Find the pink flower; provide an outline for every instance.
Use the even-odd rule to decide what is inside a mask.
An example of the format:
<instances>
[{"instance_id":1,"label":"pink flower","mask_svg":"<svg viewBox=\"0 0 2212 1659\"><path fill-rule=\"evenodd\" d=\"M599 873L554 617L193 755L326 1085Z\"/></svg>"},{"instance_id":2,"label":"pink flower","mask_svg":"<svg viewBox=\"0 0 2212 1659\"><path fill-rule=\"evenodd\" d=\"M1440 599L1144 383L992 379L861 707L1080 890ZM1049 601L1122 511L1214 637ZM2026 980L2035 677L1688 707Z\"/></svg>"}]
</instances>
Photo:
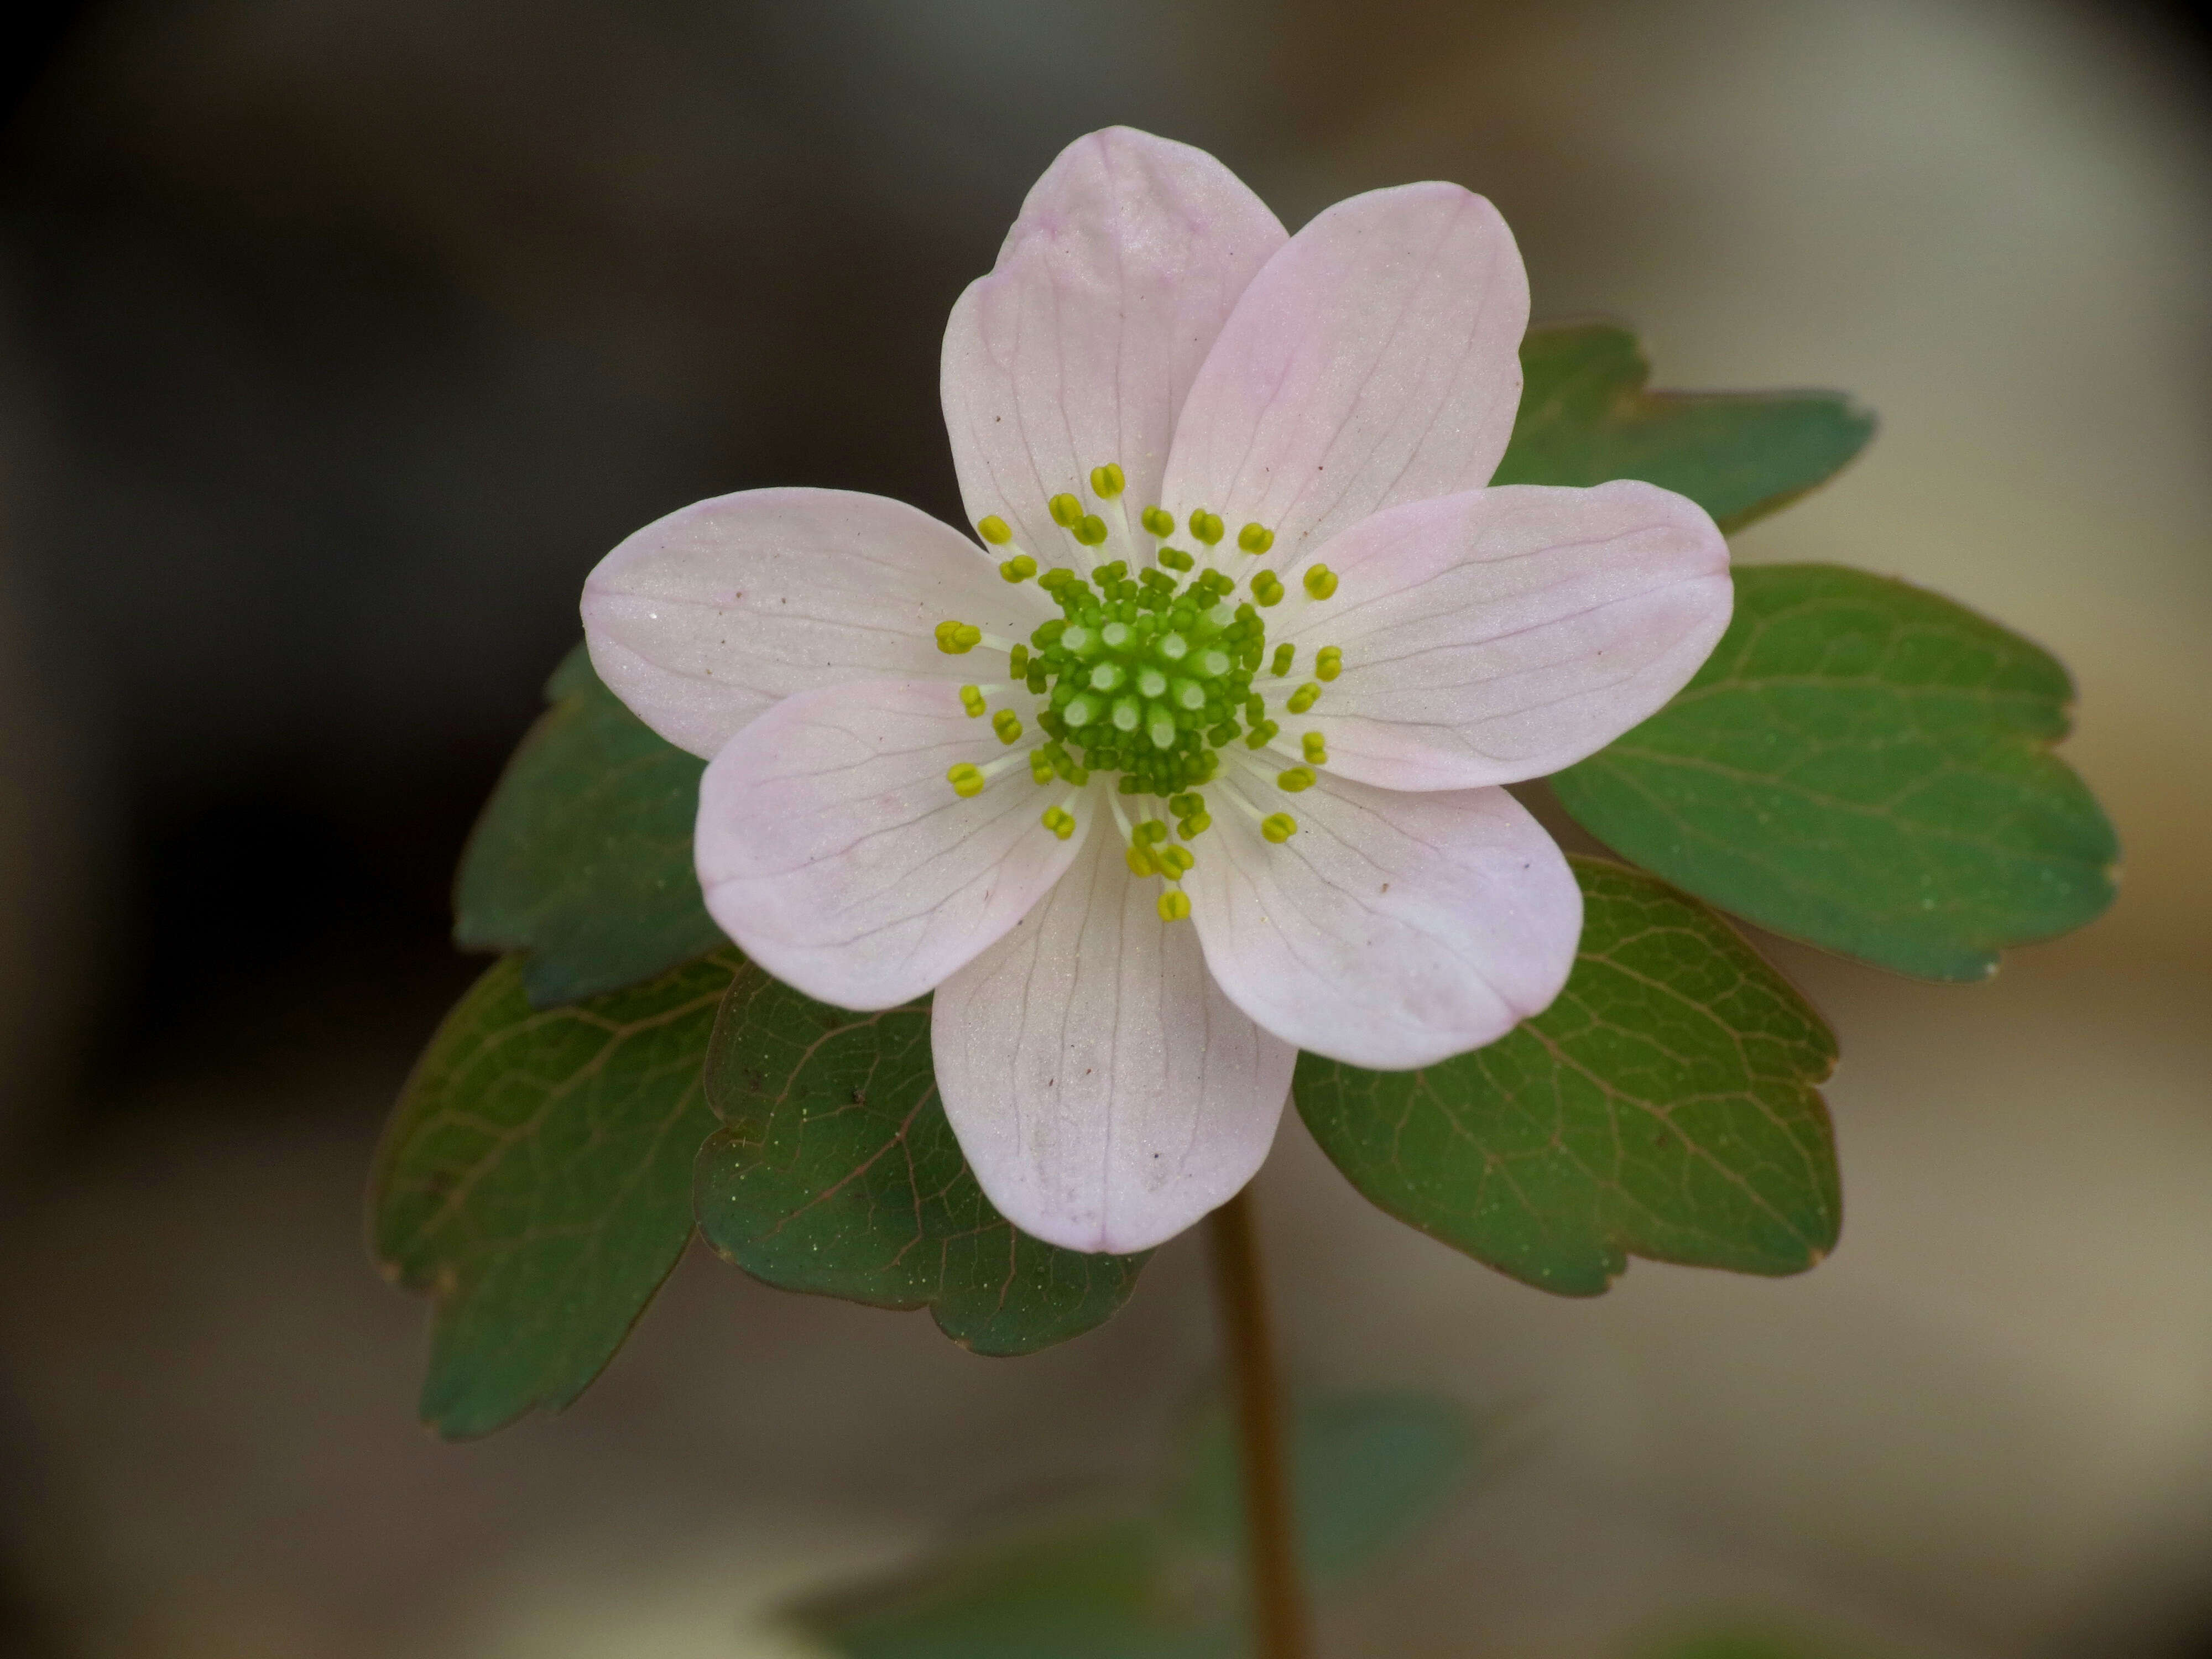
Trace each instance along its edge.
<instances>
[{"instance_id":1,"label":"pink flower","mask_svg":"<svg viewBox=\"0 0 2212 1659\"><path fill-rule=\"evenodd\" d=\"M687 507L630 536L592 572L581 609L601 678L659 733L709 760L695 849L709 910L757 963L811 995L850 1009L889 1008L933 990L933 1048L945 1110L985 1193L1026 1232L1077 1250L1137 1251L1184 1230L1249 1180L1273 1141L1299 1048L1371 1068L1418 1068L1491 1042L1550 1004L1567 978L1582 923L1578 888L1555 844L1502 787L1572 763L1641 720L1685 684L1723 632L1732 603L1723 539L1696 504L1645 483L1486 489L1516 418L1528 294L1514 240L1489 202L1448 183L1409 184L1340 202L1294 236L1218 161L1189 147L1116 128L1070 145L1032 191L993 269L955 305L943 347L942 396L961 491L985 545L886 498L802 488L742 492Z\"/></svg>"}]
</instances>

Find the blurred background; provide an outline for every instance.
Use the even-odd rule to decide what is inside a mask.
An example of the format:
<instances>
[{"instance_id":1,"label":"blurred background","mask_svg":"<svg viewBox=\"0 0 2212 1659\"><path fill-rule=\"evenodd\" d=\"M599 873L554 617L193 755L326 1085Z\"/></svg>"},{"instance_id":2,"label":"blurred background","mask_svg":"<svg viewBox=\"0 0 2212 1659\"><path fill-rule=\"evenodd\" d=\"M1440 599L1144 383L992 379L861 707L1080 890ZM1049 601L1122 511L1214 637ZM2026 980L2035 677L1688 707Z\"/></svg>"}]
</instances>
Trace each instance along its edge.
<instances>
[{"instance_id":1,"label":"blurred background","mask_svg":"<svg viewBox=\"0 0 2212 1659\"><path fill-rule=\"evenodd\" d=\"M1497 1278L1365 1208L1290 1121L1260 1188L1293 1367L1310 1382L1422 1386L1515 1419L1520 1450L1416 1548L1329 1613L1334 1654L1592 1656L1700 1608L1767 1609L1838 1633L1838 1650L1958 1656L2212 1656L2212 896L2199 863L2212 811L2212 214L2207 40L2185 9L2075 0L95 0L13 15L0 144L0 1652L29 1656L571 1659L789 1653L760 1619L778 1596L909 1550L999 1502L1145 1461L1210 1374L1214 1341L1198 1238L1167 1249L1118 1322L1036 1359L975 1360L910 1316L775 1294L707 1258L688 1260L606 1378L568 1414L449 1448L413 1425L424 1310L380 1283L361 1244L361 1192L379 1121L439 1012L478 969L446 946L447 880L471 820L572 639L581 576L627 531L696 496L778 482L883 491L960 517L935 401L940 327L1052 155L1081 131L1126 121L1213 149L1295 226L1343 194L1433 176L1491 195L1520 236L1541 319L1602 311L1636 324L1671 386L1842 386L1881 412L1875 447L1833 487L1740 538L1739 558L1836 560L1904 575L1986 610L2057 650L2081 684L2075 761L2108 803L2128 848L2128 886L2108 919L1971 990L1918 986L1779 946L1843 1040L1833 1091L1850 1213L1841 1251L1808 1277L1771 1284L1639 1263L1601 1301L1562 1303Z\"/></svg>"}]
</instances>

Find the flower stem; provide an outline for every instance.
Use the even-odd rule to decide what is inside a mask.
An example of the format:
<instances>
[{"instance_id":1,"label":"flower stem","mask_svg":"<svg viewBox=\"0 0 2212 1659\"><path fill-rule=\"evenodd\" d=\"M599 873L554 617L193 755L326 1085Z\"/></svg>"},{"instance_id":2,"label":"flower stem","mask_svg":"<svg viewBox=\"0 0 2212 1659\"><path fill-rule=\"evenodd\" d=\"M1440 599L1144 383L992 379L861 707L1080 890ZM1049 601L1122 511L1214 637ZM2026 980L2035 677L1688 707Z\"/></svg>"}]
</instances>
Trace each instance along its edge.
<instances>
[{"instance_id":1,"label":"flower stem","mask_svg":"<svg viewBox=\"0 0 2212 1659\"><path fill-rule=\"evenodd\" d=\"M1308 1659L1311 1650L1300 1576L1281 1391L1273 1353L1249 1187L1212 1213L1209 1222L1239 1444L1246 1521L1255 1659Z\"/></svg>"}]
</instances>

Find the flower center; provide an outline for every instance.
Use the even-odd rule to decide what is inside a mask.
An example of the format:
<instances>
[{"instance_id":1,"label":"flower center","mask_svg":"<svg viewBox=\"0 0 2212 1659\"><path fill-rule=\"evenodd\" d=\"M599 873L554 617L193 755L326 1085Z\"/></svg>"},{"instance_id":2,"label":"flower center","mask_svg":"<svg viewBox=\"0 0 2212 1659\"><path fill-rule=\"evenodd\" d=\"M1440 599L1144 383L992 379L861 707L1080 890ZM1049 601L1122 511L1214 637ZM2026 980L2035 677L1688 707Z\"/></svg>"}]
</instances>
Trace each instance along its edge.
<instances>
[{"instance_id":1,"label":"flower center","mask_svg":"<svg viewBox=\"0 0 2212 1659\"><path fill-rule=\"evenodd\" d=\"M1089 475L1097 512L1072 493L1051 497L1048 514L1080 546L1120 553L1083 574L1066 565L1042 569L1031 553L1012 549L1013 532L1001 518L987 516L977 527L986 543L1011 553L999 567L1008 583L1035 582L1060 611L1023 642L999 641L955 618L937 625L937 645L950 655L981 647L1007 653L1007 683L962 687L960 696L970 717L982 718L995 696L1026 702L1043 740L1025 755L1036 785L1064 787L1040 822L1063 840L1073 833L1075 794L1097 773L1116 775L1116 794L1159 798L1183 843L1194 840L1212 824L1205 792L1240 741L1255 763L1237 769L1243 782L1267 787L1260 751L1287 749L1279 717L1306 714L1341 669L1341 650L1330 646L1316 652L1309 678L1295 683L1296 644L1268 645L1266 616L1289 592L1273 566L1261 564L1243 583L1212 562L1226 533L1221 518L1200 507L1186 520L1198 555L1167 544L1177 529L1174 515L1153 506L1129 522L1121 468L1109 463ZM1170 843L1168 823L1147 814L1133 825L1119 802L1109 799L1133 872L1175 882L1196 862L1188 847ZM1309 730L1297 739L1300 763L1275 772L1272 787L1293 794L1311 786L1328 754L1321 732ZM1225 787L1237 806L1258 820L1264 839L1279 845L1297 831L1294 817L1254 804L1241 789ZM961 796L977 794L1013 763L1012 755L985 765L955 765L947 780ZM1275 542L1272 531L1249 523L1233 544L1246 560L1264 560ZM1337 575L1318 564L1303 573L1304 604L1323 601L1336 592ZM991 716L994 732L1009 748L1022 739L1024 722L1016 707L1002 706ZM1164 921L1188 915L1188 896L1170 890L1158 902Z\"/></svg>"}]
</instances>

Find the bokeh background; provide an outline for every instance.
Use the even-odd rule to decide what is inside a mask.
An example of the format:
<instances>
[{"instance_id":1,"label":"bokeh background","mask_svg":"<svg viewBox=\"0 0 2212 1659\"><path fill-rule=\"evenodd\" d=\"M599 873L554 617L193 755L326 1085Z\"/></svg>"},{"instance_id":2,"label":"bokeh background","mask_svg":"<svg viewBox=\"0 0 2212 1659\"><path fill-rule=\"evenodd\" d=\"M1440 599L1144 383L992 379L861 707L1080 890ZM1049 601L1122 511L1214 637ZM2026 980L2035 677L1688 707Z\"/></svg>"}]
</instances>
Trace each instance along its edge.
<instances>
[{"instance_id":1,"label":"bokeh background","mask_svg":"<svg viewBox=\"0 0 2212 1659\"><path fill-rule=\"evenodd\" d=\"M2110 805L2128 848L2128 885L2109 918L1970 990L1913 985L1785 946L1778 954L1838 1026L1846 1060L1832 1089L1850 1210L1841 1251L1805 1279L1768 1283L1641 1264L1599 1302L1561 1303L1501 1279L1367 1211L1290 1122L1260 1188L1293 1366L1309 1382L1423 1386L1511 1419L1517 1448L1425 1540L1329 1612L1334 1654L1609 1656L1668 1620L1742 1608L1832 1633L1838 1653L2212 1656L2212 905L2201 863L2212 811L2212 212L2207 42L2183 9L2042 0L98 0L15 14L0 145L0 1651L27 1656L672 1659L792 1652L761 1617L779 1595L908 1550L1016 1496L1142 1464L1209 1376L1214 1344L1198 1241L1170 1246L1114 1325L1036 1359L975 1360L910 1316L777 1295L695 1256L602 1382L569 1413L452 1448L413 1426L423 1310L379 1281L361 1245L360 1193L379 1121L439 1012L477 970L445 945L447 881L471 819L568 644L582 574L628 530L696 496L778 482L878 490L959 517L934 399L939 329L1052 154L1083 130L1127 121L1214 149L1295 225L1345 193L1435 176L1490 194L1521 238L1541 318L1603 311L1638 325L1668 386L1845 387L1884 416L1876 447L1833 487L1740 538L1739 558L1832 559L1905 575L1986 610L2057 649L2081 683L2075 760Z\"/></svg>"}]
</instances>

